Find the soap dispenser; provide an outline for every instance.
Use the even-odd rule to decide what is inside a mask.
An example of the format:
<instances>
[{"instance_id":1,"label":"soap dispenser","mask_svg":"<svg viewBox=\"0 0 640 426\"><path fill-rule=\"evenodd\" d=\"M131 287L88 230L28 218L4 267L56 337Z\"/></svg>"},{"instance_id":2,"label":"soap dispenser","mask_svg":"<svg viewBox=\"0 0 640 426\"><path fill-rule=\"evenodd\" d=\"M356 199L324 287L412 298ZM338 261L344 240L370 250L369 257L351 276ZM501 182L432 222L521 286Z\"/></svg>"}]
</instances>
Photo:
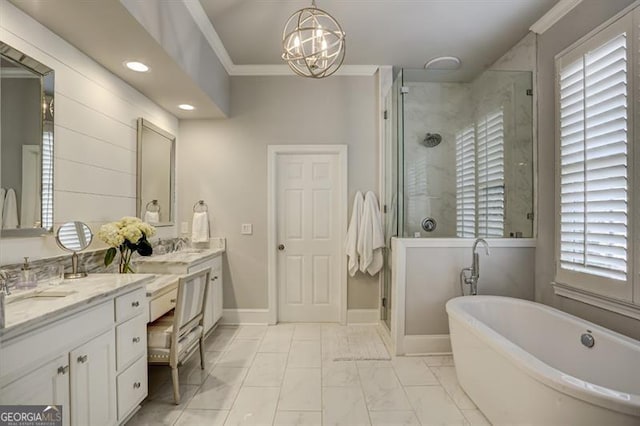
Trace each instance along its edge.
<instances>
[{"instance_id":1,"label":"soap dispenser","mask_svg":"<svg viewBox=\"0 0 640 426\"><path fill-rule=\"evenodd\" d=\"M16 286L20 288L33 288L37 286L37 281L35 273L31 270L28 261L28 257L24 257L24 263L21 270L20 275L18 282Z\"/></svg>"}]
</instances>

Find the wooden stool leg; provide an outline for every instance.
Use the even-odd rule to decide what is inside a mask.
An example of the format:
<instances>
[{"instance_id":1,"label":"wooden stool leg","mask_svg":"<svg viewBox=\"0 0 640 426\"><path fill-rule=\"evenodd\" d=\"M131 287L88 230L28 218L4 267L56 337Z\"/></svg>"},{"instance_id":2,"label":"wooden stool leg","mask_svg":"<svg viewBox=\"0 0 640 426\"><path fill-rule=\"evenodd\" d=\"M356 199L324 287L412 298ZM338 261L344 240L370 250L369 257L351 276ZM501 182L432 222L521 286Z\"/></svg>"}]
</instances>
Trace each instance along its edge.
<instances>
[{"instance_id":1,"label":"wooden stool leg","mask_svg":"<svg viewBox=\"0 0 640 426\"><path fill-rule=\"evenodd\" d=\"M174 401L176 405L180 404L179 380L178 372L178 368L176 367L172 367L172 381L173 387Z\"/></svg>"}]
</instances>

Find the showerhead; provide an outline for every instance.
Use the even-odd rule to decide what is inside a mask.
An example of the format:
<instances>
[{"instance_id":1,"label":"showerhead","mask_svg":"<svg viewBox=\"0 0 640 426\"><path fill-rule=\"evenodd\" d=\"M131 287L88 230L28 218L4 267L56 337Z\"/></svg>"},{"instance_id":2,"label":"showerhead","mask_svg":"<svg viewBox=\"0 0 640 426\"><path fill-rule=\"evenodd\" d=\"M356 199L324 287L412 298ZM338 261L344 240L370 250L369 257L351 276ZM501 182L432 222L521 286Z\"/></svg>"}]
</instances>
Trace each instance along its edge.
<instances>
[{"instance_id":1,"label":"showerhead","mask_svg":"<svg viewBox=\"0 0 640 426\"><path fill-rule=\"evenodd\" d=\"M423 141L422 140L422 145L423 145L429 148L439 145L442 140L442 136L440 134L434 133L436 134L427 133Z\"/></svg>"}]
</instances>

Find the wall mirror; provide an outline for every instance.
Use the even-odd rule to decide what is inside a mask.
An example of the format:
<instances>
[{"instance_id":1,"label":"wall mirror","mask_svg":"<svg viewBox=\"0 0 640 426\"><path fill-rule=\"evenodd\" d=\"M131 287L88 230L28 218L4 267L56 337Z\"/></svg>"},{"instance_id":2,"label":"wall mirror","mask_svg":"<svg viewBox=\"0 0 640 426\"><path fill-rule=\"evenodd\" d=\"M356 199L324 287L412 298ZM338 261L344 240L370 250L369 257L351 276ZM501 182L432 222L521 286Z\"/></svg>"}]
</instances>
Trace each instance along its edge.
<instances>
[{"instance_id":1,"label":"wall mirror","mask_svg":"<svg viewBox=\"0 0 640 426\"><path fill-rule=\"evenodd\" d=\"M138 121L137 152L137 215L146 222L155 226L172 226L174 221L175 142L176 137L141 117Z\"/></svg>"},{"instance_id":2,"label":"wall mirror","mask_svg":"<svg viewBox=\"0 0 640 426\"><path fill-rule=\"evenodd\" d=\"M0 168L0 205L2 237L22 237L37 236L53 231L53 164L54 142L54 71L45 65L0 41L0 123Z\"/></svg>"}]
</instances>

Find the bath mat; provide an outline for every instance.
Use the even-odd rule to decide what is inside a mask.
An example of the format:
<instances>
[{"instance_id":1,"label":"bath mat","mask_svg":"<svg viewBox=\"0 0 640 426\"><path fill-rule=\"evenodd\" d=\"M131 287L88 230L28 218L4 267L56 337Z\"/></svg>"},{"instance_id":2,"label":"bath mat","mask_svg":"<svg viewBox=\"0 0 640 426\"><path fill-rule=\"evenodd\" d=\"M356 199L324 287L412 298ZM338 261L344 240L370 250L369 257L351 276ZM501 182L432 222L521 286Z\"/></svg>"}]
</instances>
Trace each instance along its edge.
<instances>
[{"instance_id":1,"label":"bath mat","mask_svg":"<svg viewBox=\"0 0 640 426\"><path fill-rule=\"evenodd\" d=\"M335 335L331 340L331 358L335 361L368 360L390 360L391 358L375 326L348 326L341 327L335 331Z\"/></svg>"}]
</instances>

